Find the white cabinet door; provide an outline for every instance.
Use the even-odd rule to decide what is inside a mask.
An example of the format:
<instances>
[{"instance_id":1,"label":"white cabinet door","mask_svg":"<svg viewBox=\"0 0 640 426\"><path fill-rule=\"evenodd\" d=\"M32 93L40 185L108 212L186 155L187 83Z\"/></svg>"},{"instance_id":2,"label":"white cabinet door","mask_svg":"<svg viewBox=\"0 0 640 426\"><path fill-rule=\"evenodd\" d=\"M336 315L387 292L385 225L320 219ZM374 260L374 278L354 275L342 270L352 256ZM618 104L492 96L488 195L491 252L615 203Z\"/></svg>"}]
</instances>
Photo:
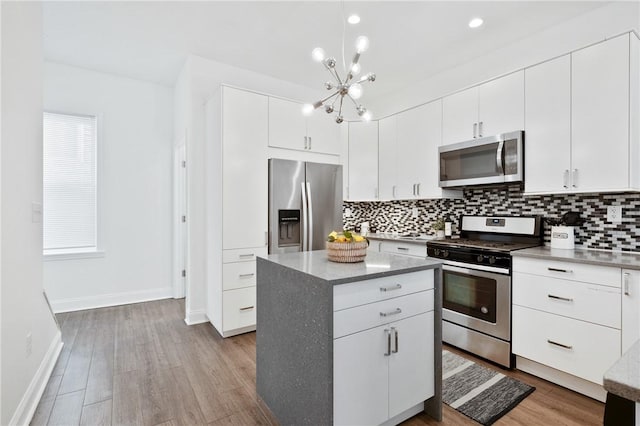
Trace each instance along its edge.
<instances>
[{"instance_id":1,"label":"white cabinet door","mask_svg":"<svg viewBox=\"0 0 640 426\"><path fill-rule=\"evenodd\" d=\"M570 188L571 128L571 61L570 54L529 68L525 72L525 174L525 192L564 192Z\"/></svg>"},{"instance_id":2,"label":"white cabinet door","mask_svg":"<svg viewBox=\"0 0 640 426\"><path fill-rule=\"evenodd\" d=\"M524 129L524 71L519 71L497 79L488 82L479 86L478 133L478 137L492 136L503 133Z\"/></svg>"},{"instance_id":3,"label":"white cabinet door","mask_svg":"<svg viewBox=\"0 0 640 426\"><path fill-rule=\"evenodd\" d=\"M398 149L397 166L398 173L397 186L397 190L398 198L405 199L414 198L418 198L418 184L421 183L420 178L424 174L425 164L428 154L425 136L429 130L429 125L436 125L440 127L439 123L427 123L427 105L423 105L404 112L397 115L398 124L397 151Z\"/></svg>"},{"instance_id":4,"label":"white cabinet door","mask_svg":"<svg viewBox=\"0 0 640 426\"><path fill-rule=\"evenodd\" d=\"M341 127L346 127L346 124L340 124L336 123L332 116L328 116L322 109L315 111L311 116L307 118L307 126L308 148L311 152L340 155L340 135Z\"/></svg>"},{"instance_id":5,"label":"white cabinet door","mask_svg":"<svg viewBox=\"0 0 640 426\"><path fill-rule=\"evenodd\" d=\"M223 154L223 228L222 232L223 249L232 249L248 247L260 247L266 245L268 193L267 179L268 175L267 148L268 132L268 100L266 96L240 90L224 87L222 96L223 108L222 124Z\"/></svg>"},{"instance_id":6,"label":"white cabinet door","mask_svg":"<svg viewBox=\"0 0 640 426\"><path fill-rule=\"evenodd\" d=\"M269 146L283 148L301 150L306 149L307 145L306 139L306 118L302 113L302 106L298 103L277 98L268 97L268 134ZM244 124L251 127L254 123L248 118ZM246 108L251 108L248 104Z\"/></svg>"},{"instance_id":7,"label":"white cabinet door","mask_svg":"<svg viewBox=\"0 0 640 426\"><path fill-rule=\"evenodd\" d=\"M388 350L388 340L389 326L382 326L333 340L334 374L334 425L377 425L385 422L388 418L389 389L388 384ZM427 336L422 336L427 340Z\"/></svg>"},{"instance_id":8,"label":"white cabinet door","mask_svg":"<svg viewBox=\"0 0 640 426\"><path fill-rule=\"evenodd\" d=\"M427 336L432 336L434 328L434 314L432 310L391 324L392 338L392 354L389 358L389 417L393 417L423 401L427 400L434 395L434 341Z\"/></svg>"},{"instance_id":9,"label":"white cabinet door","mask_svg":"<svg viewBox=\"0 0 640 426\"><path fill-rule=\"evenodd\" d=\"M622 282L623 286L622 291L622 353L626 352L640 337L640 271L636 270L622 270Z\"/></svg>"},{"instance_id":10,"label":"white cabinet door","mask_svg":"<svg viewBox=\"0 0 640 426\"><path fill-rule=\"evenodd\" d=\"M477 134L475 127L478 120L478 87L473 87L468 89L443 98L443 118L442 123L443 145L466 141L475 138Z\"/></svg>"},{"instance_id":11,"label":"white cabinet door","mask_svg":"<svg viewBox=\"0 0 640 426\"><path fill-rule=\"evenodd\" d=\"M572 159L573 189L580 191L629 188L629 33L572 53Z\"/></svg>"},{"instance_id":12,"label":"white cabinet door","mask_svg":"<svg viewBox=\"0 0 640 426\"><path fill-rule=\"evenodd\" d=\"M443 197L443 192L439 185L439 159L438 148L442 142L442 100L438 100L422 106L423 112L421 116L424 123L420 147L415 147L416 151L421 153L419 164L414 164L417 170L417 183L416 194L417 198L439 198ZM450 191L444 196L451 195L456 195L455 191Z\"/></svg>"},{"instance_id":13,"label":"white cabinet door","mask_svg":"<svg viewBox=\"0 0 640 426\"><path fill-rule=\"evenodd\" d=\"M398 115L394 115L378 121L379 131L379 199L386 200L396 199L397 195L398 152L397 125Z\"/></svg>"},{"instance_id":14,"label":"white cabinet door","mask_svg":"<svg viewBox=\"0 0 640 426\"><path fill-rule=\"evenodd\" d=\"M376 200L378 197L378 122L349 122L349 176L348 199L355 201L361 201Z\"/></svg>"}]
</instances>

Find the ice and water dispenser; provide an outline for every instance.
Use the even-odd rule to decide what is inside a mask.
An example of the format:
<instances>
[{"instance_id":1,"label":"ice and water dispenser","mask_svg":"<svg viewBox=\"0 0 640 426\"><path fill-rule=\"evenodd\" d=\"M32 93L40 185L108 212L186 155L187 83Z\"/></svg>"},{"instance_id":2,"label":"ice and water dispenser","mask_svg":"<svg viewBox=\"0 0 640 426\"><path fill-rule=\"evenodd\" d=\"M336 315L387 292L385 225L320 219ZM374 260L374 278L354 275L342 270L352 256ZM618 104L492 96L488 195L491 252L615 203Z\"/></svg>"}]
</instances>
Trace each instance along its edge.
<instances>
[{"instance_id":1,"label":"ice and water dispenser","mask_svg":"<svg viewBox=\"0 0 640 426\"><path fill-rule=\"evenodd\" d=\"M284 247L299 246L301 242L300 231L301 227L300 218L300 210L296 209L294 210L286 210L280 209L278 212L279 229L278 236L278 247Z\"/></svg>"}]
</instances>

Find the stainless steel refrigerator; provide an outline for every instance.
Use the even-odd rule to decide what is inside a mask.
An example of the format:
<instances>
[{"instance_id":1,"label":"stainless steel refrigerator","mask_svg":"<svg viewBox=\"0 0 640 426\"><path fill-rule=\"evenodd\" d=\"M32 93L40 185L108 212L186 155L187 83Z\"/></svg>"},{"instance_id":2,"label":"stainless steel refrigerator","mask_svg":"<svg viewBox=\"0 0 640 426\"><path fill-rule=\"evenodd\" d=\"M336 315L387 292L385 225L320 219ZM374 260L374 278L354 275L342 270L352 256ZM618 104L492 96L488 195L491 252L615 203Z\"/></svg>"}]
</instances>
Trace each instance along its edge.
<instances>
[{"instance_id":1,"label":"stainless steel refrigerator","mask_svg":"<svg viewBox=\"0 0 640 426\"><path fill-rule=\"evenodd\" d=\"M326 236L333 230L341 230L343 225L342 214L342 166L336 165L277 159L269 159L269 253L272 254L325 249Z\"/></svg>"}]
</instances>

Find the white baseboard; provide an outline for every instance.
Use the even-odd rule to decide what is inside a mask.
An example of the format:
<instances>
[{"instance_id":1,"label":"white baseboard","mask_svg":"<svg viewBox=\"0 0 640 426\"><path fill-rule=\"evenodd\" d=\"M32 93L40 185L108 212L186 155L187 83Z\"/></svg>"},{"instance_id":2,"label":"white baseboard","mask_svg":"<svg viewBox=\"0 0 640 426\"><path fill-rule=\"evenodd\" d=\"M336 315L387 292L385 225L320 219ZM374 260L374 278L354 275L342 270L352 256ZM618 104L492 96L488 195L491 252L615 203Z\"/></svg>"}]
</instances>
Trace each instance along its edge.
<instances>
[{"instance_id":1,"label":"white baseboard","mask_svg":"<svg viewBox=\"0 0 640 426\"><path fill-rule=\"evenodd\" d=\"M66 299L49 299L54 312L58 313L82 310L122 305L171 298L173 297L173 287L167 287L148 290L118 293Z\"/></svg>"},{"instance_id":2,"label":"white baseboard","mask_svg":"<svg viewBox=\"0 0 640 426\"><path fill-rule=\"evenodd\" d=\"M63 346L61 339L61 334L58 330L43 359L15 411L9 423L11 425L28 425L32 419L39 402L43 394L49 379L57 361Z\"/></svg>"},{"instance_id":3,"label":"white baseboard","mask_svg":"<svg viewBox=\"0 0 640 426\"><path fill-rule=\"evenodd\" d=\"M191 311L186 313L185 322L188 325L193 325L202 323L209 322L209 320L206 314L206 310L194 310L196 311Z\"/></svg>"}]
</instances>

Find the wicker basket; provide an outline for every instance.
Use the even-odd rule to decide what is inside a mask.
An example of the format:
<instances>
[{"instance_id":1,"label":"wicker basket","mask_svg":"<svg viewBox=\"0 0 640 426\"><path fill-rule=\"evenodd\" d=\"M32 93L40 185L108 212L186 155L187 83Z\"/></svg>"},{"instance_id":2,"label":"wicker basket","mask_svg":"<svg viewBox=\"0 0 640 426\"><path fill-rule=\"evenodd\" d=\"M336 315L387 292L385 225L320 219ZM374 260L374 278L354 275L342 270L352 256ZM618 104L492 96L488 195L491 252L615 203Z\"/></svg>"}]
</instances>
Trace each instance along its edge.
<instances>
[{"instance_id":1,"label":"wicker basket","mask_svg":"<svg viewBox=\"0 0 640 426\"><path fill-rule=\"evenodd\" d=\"M326 246L328 253L328 258L330 261L344 263L355 263L364 261L367 253L368 242L366 240L361 242L327 242Z\"/></svg>"}]
</instances>

